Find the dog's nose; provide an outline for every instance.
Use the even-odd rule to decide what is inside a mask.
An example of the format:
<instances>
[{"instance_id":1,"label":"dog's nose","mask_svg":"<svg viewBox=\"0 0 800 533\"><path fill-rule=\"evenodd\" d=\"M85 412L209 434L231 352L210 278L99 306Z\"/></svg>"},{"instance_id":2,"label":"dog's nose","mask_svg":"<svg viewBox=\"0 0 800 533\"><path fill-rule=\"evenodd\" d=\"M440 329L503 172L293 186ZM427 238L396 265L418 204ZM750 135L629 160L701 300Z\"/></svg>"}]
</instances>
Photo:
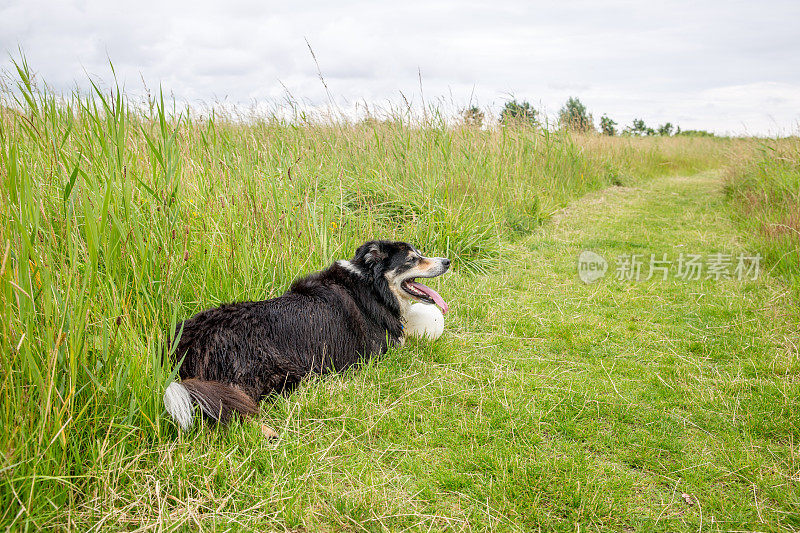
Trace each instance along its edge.
<instances>
[{"instance_id":1,"label":"dog's nose","mask_svg":"<svg viewBox=\"0 0 800 533\"><path fill-rule=\"evenodd\" d=\"M441 262L442 264L445 268L449 268L451 261L450 260L446 258L442 258Z\"/></svg>"}]
</instances>

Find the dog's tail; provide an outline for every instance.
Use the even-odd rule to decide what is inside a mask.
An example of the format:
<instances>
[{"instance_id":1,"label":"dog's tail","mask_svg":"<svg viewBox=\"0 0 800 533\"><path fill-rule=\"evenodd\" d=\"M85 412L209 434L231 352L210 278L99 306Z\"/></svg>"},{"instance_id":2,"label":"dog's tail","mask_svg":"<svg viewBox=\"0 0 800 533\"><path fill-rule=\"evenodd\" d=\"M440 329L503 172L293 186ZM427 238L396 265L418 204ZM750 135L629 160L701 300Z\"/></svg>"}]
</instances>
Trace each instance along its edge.
<instances>
[{"instance_id":1,"label":"dog's tail","mask_svg":"<svg viewBox=\"0 0 800 533\"><path fill-rule=\"evenodd\" d=\"M164 395L164 405L169 414L184 431L190 429L193 423L194 413L194 405L199 406L203 414L217 422L224 424L228 422L235 411L244 416L253 415L258 412L258 406L254 400L244 392L233 387L219 382L196 379L192 378L178 382L171 383L167 388Z\"/></svg>"}]
</instances>

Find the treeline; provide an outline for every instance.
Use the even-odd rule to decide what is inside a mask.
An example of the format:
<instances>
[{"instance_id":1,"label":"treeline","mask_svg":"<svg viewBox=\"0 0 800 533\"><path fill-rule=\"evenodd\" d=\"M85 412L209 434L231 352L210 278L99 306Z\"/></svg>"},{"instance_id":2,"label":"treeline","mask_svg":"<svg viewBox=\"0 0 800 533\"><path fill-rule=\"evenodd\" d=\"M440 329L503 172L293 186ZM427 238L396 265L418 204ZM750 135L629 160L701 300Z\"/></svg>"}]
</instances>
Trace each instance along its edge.
<instances>
[{"instance_id":1,"label":"treeline","mask_svg":"<svg viewBox=\"0 0 800 533\"><path fill-rule=\"evenodd\" d=\"M715 137L714 133L703 130L683 130L670 122L654 127L648 126L643 119L634 119L631 124L618 130L618 123L605 114L600 118L599 125L595 126L593 115L589 113L585 105L576 97L570 97L558 113L557 127L581 133L589 133L598 132L604 135L613 136L682 136ZM505 103L500 115L500 124L521 123L526 123L536 127L541 127L543 123L540 112L527 101L518 102L515 98ZM471 106L462 110L461 118L464 125L476 127L482 127L485 120L485 113L476 106Z\"/></svg>"}]
</instances>

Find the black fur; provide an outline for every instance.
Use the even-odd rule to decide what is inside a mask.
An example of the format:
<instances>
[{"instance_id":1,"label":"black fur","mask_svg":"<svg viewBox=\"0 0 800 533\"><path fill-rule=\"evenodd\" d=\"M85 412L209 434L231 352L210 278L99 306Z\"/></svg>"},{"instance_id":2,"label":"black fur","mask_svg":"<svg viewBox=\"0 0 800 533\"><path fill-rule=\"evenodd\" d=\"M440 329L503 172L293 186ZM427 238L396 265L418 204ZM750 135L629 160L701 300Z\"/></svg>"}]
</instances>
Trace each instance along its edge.
<instances>
[{"instance_id":1,"label":"black fur","mask_svg":"<svg viewBox=\"0 0 800 533\"><path fill-rule=\"evenodd\" d=\"M335 370L343 370L363 360L384 353L390 345L398 343L402 336L401 304L390 288L386 275L390 271L399 272L404 269L408 256L417 250L404 242L371 241L359 247L347 268L335 263L325 270L295 281L285 295L266 301L234 303L201 312L179 325L180 338L177 345L176 358L183 361L178 374L184 380L213 381L242 391L256 402L267 395L292 388L310 373L322 374Z\"/></svg>"}]
</instances>

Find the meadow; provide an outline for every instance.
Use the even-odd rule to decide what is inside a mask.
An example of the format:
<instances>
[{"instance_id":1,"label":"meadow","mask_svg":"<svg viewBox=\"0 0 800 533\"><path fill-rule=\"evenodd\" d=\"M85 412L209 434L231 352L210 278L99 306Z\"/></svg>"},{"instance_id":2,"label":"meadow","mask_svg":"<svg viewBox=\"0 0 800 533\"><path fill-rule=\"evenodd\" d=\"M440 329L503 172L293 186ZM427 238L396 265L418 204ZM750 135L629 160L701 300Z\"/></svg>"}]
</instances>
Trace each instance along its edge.
<instances>
[{"instance_id":1,"label":"meadow","mask_svg":"<svg viewBox=\"0 0 800 533\"><path fill-rule=\"evenodd\" d=\"M729 469L748 479L786 479L783 488L756 488L778 504L764 524L800 528L795 460L798 371L796 321L783 284L797 279L797 141L699 138L612 138L510 125L482 129L451 124L432 111L423 118L398 112L378 119L238 117L174 107L161 96L133 104L119 87L95 87L87 94L57 95L33 79L27 66L20 64L0 95L0 329L0 525L13 530L64 529L452 530L529 529L682 529L704 524L696 496L686 512L659 523L657 506L608 459L595 469L591 454L623 455L642 472L658 468L656 456L689 453L676 444L714 432L732 454ZM294 395L264 401L259 421L181 433L164 415L161 396L177 370L163 353L177 321L223 302L268 298L281 294L296 277L351 255L360 243L376 237L409 241L428 254L452 258L453 273L432 285L455 304L444 338L436 342L415 342L357 370L306 382ZM673 432L654 412L683 399L657 384L682 371L636 370L648 379L637 401L646 413L641 420L605 400L608 389L593 399L568 383L551 383L561 368L585 377L584 392L609 380L618 396L635 396L612 378L614 366L594 351L603 336L612 331L626 354L657 345L660 338L641 337L631 309L591 317L583 329L561 307L577 305L576 281L573 250L553 230L578 202L604 191L650 191L654 203L636 215L703 216L704 203L681 208L668 204L673 196L722 194L722 178L684 189L676 182L663 190L648 184L679 176L720 176L725 173L728 201L715 204L713 224L731 221L776 271L758 286L730 289L753 306L732 302L735 311L664 310L670 321L706 330L706 336L676 343L677 352L698 356L697 402L680 406L686 420L697 413L698 436L631 437L655 426ZM750 392L775 407L765 445L740 424L726 425L710 415L731 407L711 375L721 360L716 376L756 376ZM749 485L730 493L711 482L697 482L712 495L706 512L747 522L763 510ZM746 470L762 452L777 456L768 476ZM599 203L574 224L606 211L624 213L627 204ZM603 239L613 247L635 240L615 225ZM608 289L612 300L642 302L627 289ZM745 370L726 356L733 350L754 363ZM276 428L279 440L265 440L260 423ZM660 222L651 222L642 234L658 239ZM670 286L675 298L688 298L686 285ZM662 344L682 334L663 330ZM769 324L770 338L759 337L761 323ZM752 419L742 404L739 421ZM542 424L553 417L560 430ZM764 317L771 306L781 317Z\"/></svg>"},{"instance_id":2,"label":"meadow","mask_svg":"<svg viewBox=\"0 0 800 533\"><path fill-rule=\"evenodd\" d=\"M800 294L800 138L794 137L780 142L761 142L754 146L751 157L734 159L726 170L725 193L734 208L734 217L752 246L762 251L770 268L784 278L793 286L796 296Z\"/></svg>"}]
</instances>

